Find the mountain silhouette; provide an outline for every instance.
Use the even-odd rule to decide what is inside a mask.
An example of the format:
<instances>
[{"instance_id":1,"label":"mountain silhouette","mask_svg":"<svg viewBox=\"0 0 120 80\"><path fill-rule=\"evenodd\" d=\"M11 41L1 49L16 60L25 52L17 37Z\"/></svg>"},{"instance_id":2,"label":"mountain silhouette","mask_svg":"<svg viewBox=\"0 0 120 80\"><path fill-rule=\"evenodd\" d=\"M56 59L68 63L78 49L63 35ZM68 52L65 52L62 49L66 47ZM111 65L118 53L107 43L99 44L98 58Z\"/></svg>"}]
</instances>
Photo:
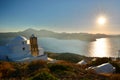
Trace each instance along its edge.
<instances>
[{"instance_id":1,"label":"mountain silhouette","mask_svg":"<svg viewBox=\"0 0 120 80\"><path fill-rule=\"evenodd\" d=\"M30 28L27 29L23 31L17 32L2 33L0 33L0 38L10 38L15 37L19 35L20 35L24 36L28 38L33 34L34 34L38 37L40 38L43 37L47 37L61 39L75 39L89 41L93 41L98 38L109 37L111 37L109 35L101 34L95 34L81 33L64 33L66 32L62 33L59 33L47 30L41 29L43 30L38 30Z\"/></svg>"}]
</instances>

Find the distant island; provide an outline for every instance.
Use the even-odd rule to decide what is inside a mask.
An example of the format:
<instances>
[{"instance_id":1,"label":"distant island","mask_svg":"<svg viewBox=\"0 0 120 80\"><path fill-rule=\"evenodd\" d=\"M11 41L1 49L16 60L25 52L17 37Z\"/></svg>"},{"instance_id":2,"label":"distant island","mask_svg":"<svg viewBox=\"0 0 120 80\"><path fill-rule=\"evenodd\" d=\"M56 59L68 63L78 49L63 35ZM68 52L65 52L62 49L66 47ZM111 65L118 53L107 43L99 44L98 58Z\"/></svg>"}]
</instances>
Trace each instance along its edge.
<instances>
[{"instance_id":1,"label":"distant island","mask_svg":"<svg viewBox=\"0 0 120 80\"><path fill-rule=\"evenodd\" d=\"M27 37L28 39L31 34L35 34L36 36L40 38L43 37L47 37L61 39L69 40L74 39L75 41L75 39L79 40L88 41L94 41L99 38L114 37L120 37L120 35L111 35L101 34L97 34L83 33L67 33L65 32L59 33L47 30L37 30L30 28L23 31L15 32L0 33L0 42L1 40L1 39L10 38L17 37L15 36L22 35L26 37Z\"/></svg>"}]
</instances>

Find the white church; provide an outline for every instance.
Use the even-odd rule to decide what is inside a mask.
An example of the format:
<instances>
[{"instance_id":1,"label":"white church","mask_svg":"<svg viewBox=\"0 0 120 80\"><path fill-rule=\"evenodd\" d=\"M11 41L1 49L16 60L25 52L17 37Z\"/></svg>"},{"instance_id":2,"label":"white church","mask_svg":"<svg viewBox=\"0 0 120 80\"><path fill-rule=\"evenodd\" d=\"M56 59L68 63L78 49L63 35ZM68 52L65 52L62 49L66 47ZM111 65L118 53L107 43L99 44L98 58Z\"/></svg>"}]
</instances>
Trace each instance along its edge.
<instances>
[{"instance_id":1,"label":"white church","mask_svg":"<svg viewBox=\"0 0 120 80\"><path fill-rule=\"evenodd\" d=\"M47 60L47 56L48 55L44 54L44 51L42 47L41 49L38 45L37 41L37 37L36 37L33 35L32 35L29 40L26 38L22 36L18 36L16 37L5 45L6 46L0 46L0 60L13 61L17 62L28 61L36 60L40 59L43 60Z\"/></svg>"}]
</instances>

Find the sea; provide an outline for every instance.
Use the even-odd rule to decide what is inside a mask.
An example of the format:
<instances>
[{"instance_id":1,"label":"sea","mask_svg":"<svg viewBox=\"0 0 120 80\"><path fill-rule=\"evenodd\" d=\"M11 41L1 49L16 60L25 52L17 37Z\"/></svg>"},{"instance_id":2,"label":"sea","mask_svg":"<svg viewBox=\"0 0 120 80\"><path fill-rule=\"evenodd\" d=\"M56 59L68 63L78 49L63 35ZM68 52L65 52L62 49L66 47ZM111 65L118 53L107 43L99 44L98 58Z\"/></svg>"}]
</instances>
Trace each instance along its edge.
<instances>
[{"instance_id":1,"label":"sea","mask_svg":"<svg viewBox=\"0 0 120 80\"><path fill-rule=\"evenodd\" d=\"M86 56L91 57L118 57L120 55L118 51L119 49L120 51L120 38L115 37L113 38L104 38L96 39L96 41L91 41L93 42L88 41L74 40L66 40L51 38L39 38L38 41L40 47L44 48L44 50L48 52L63 53L73 53Z\"/></svg>"}]
</instances>

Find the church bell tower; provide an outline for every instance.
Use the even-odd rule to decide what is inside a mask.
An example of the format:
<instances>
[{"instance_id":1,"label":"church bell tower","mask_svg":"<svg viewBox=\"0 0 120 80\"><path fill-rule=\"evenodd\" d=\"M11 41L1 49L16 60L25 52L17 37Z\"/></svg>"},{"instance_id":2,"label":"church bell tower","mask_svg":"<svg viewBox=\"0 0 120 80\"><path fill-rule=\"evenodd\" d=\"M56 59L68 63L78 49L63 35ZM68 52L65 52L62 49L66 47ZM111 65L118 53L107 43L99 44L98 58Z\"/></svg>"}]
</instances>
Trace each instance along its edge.
<instances>
[{"instance_id":1,"label":"church bell tower","mask_svg":"<svg viewBox=\"0 0 120 80\"><path fill-rule=\"evenodd\" d=\"M31 53L33 56L38 56L39 54L38 46L37 41L37 37L33 36L35 35L33 33L31 37L30 36L30 41Z\"/></svg>"}]
</instances>

